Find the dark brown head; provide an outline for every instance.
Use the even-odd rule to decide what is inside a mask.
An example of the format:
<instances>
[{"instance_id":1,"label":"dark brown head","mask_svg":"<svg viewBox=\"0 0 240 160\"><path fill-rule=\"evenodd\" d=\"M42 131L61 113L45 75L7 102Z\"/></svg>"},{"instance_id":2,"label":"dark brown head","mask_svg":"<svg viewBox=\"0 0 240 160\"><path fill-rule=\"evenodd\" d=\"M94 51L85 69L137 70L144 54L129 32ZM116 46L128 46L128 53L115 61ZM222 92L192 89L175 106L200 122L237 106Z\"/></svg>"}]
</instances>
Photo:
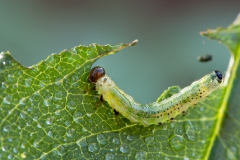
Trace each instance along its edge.
<instances>
[{"instance_id":1,"label":"dark brown head","mask_svg":"<svg viewBox=\"0 0 240 160\"><path fill-rule=\"evenodd\" d=\"M104 68L100 67L101 66L97 66L91 69L91 70L88 78L91 83L96 83L101 77L105 76L105 72Z\"/></svg>"}]
</instances>

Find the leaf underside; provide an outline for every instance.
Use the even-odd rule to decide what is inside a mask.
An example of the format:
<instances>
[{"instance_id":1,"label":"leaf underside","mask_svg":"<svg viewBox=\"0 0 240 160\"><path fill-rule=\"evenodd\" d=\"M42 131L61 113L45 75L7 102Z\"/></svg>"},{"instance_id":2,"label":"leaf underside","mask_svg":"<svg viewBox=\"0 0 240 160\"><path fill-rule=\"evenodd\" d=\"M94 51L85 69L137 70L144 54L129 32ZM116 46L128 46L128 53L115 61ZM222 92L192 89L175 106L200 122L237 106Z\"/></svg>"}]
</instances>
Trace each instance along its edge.
<instances>
[{"instance_id":1,"label":"leaf underside","mask_svg":"<svg viewBox=\"0 0 240 160\"><path fill-rule=\"evenodd\" d=\"M52 54L45 60L36 65L29 67L24 67L13 58L9 52L1 52L0 57L0 127L1 131L0 138L0 159L109 159L183 159L226 159L239 159L239 146L240 136L238 131L240 122L240 116L239 79L240 71L238 66L240 50L239 48L240 36L240 27L238 22L225 29L210 30L201 34L219 40L230 48L235 61L232 67L228 85L212 93L207 100L199 104L193 109L189 109L186 115L179 115L175 120L165 123L161 126L153 125L146 127L131 122L127 119L121 116L118 121L111 107L105 102L100 101L96 91L91 89L95 86L89 83L87 78L92 65L96 60L104 56L115 53L126 47L134 45L137 41L126 44L108 45L100 46L102 45L93 44L86 46L81 45L68 50L65 50L58 54ZM160 96L159 100L165 97Z\"/></svg>"}]
</instances>

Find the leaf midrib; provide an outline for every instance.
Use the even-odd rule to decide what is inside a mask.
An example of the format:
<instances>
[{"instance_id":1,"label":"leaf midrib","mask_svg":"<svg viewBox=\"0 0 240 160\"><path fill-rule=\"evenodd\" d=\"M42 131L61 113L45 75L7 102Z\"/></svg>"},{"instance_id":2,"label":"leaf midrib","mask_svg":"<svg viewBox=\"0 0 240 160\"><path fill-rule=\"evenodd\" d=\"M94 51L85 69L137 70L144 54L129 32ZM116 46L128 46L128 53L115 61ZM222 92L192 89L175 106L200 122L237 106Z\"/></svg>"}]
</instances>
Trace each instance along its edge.
<instances>
[{"instance_id":1,"label":"leaf midrib","mask_svg":"<svg viewBox=\"0 0 240 160\"><path fill-rule=\"evenodd\" d=\"M230 75L228 82L226 86L225 93L223 97L223 99L220 106L219 111L217 115L218 118L217 119L216 127L214 128L211 140L208 148L207 149L204 159L207 160L208 160L213 147L216 140L216 138L219 134L222 127L222 125L224 118L223 118L227 108L231 93L233 86L235 77L236 79L236 74L238 66L239 66L240 54L240 49L239 45L238 48L235 59L233 55L231 55L230 60L230 62L232 58L234 60L233 65L234 66L229 66L228 70L226 71L230 72L231 70L231 73L225 73Z\"/></svg>"}]
</instances>

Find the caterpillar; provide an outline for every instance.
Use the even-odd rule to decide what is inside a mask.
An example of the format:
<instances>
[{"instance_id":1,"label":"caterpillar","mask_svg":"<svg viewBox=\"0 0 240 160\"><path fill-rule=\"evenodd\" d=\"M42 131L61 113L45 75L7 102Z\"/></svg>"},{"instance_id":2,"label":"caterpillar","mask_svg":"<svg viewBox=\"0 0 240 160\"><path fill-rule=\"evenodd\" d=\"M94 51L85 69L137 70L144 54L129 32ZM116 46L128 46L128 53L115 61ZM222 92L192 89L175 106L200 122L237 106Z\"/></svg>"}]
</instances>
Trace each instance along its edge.
<instances>
[{"instance_id":1,"label":"caterpillar","mask_svg":"<svg viewBox=\"0 0 240 160\"><path fill-rule=\"evenodd\" d=\"M209 74L194 82L189 86L184 88L178 93L174 94L171 96L158 102L154 102L149 104L141 104L134 101L134 99L119 88L116 85L113 81L105 72L104 68L97 66L92 68L88 77L88 79L90 82L95 84L95 88L98 93L104 101L107 101L110 106L115 110L134 123L135 122L145 126L148 126L154 124L161 124L167 121L172 120L178 115L186 112L189 107L194 105L203 100L212 92L219 88L219 87L223 81L223 76L220 71L216 70Z\"/></svg>"}]
</instances>

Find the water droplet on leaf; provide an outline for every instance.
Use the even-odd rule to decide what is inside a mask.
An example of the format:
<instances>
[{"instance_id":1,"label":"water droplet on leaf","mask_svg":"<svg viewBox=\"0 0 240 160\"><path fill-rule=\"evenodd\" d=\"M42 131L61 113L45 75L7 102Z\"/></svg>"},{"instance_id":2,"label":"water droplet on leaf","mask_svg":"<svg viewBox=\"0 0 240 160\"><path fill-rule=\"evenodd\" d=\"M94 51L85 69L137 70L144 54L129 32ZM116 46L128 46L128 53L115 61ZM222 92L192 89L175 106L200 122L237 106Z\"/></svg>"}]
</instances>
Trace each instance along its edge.
<instances>
[{"instance_id":1,"label":"water droplet on leaf","mask_svg":"<svg viewBox=\"0 0 240 160\"><path fill-rule=\"evenodd\" d=\"M111 153L107 153L105 156L105 160L114 160L114 155Z\"/></svg>"},{"instance_id":2,"label":"water droplet on leaf","mask_svg":"<svg viewBox=\"0 0 240 160\"><path fill-rule=\"evenodd\" d=\"M35 121L39 120L38 119L38 116L34 116L33 119Z\"/></svg>"},{"instance_id":3,"label":"water droplet on leaf","mask_svg":"<svg viewBox=\"0 0 240 160\"><path fill-rule=\"evenodd\" d=\"M189 158L185 156L184 155L184 160L189 160Z\"/></svg>"},{"instance_id":4,"label":"water droplet on leaf","mask_svg":"<svg viewBox=\"0 0 240 160\"><path fill-rule=\"evenodd\" d=\"M21 148L26 148L27 145L26 142L22 142L21 144Z\"/></svg>"},{"instance_id":5,"label":"water droplet on leaf","mask_svg":"<svg viewBox=\"0 0 240 160\"><path fill-rule=\"evenodd\" d=\"M147 153L143 151L140 151L136 153L135 158L137 160L146 160Z\"/></svg>"},{"instance_id":6,"label":"water droplet on leaf","mask_svg":"<svg viewBox=\"0 0 240 160\"><path fill-rule=\"evenodd\" d=\"M196 131L195 131L193 126L191 122L192 121L187 120L189 121L184 122L184 129L186 133L188 140L192 141L196 141L197 139L196 135Z\"/></svg>"},{"instance_id":7,"label":"water droplet on leaf","mask_svg":"<svg viewBox=\"0 0 240 160\"><path fill-rule=\"evenodd\" d=\"M71 121L70 120L66 120L65 123L65 124L68 128L71 124Z\"/></svg>"},{"instance_id":8,"label":"water droplet on leaf","mask_svg":"<svg viewBox=\"0 0 240 160\"><path fill-rule=\"evenodd\" d=\"M3 145L2 147L2 151L7 151L9 149L8 145Z\"/></svg>"},{"instance_id":9,"label":"water droplet on leaf","mask_svg":"<svg viewBox=\"0 0 240 160\"><path fill-rule=\"evenodd\" d=\"M53 133L54 132L50 131L48 132L48 136L53 137Z\"/></svg>"},{"instance_id":10,"label":"water droplet on leaf","mask_svg":"<svg viewBox=\"0 0 240 160\"><path fill-rule=\"evenodd\" d=\"M53 151L53 153L60 156L64 156L66 154L66 150L64 146L61 146L61 145L53 145L53 148L55 148ZM55 148L56 147L56 148Z\"/></svg>"},{"instance_id":11,"label":"water droplet on leaf","mask_svg":"<svg viewBox=\"0 0 240 160\"><path fill-rule=\"evenodd\" d=\"M73 119L76 123L80 124L79 123L83 122L82 116L84 115L80 112L76 111L76 113L75 111L73 115Z\"/></svg>"},{"instance_id":12,"label":"water droplet on leaf","mask_svg":"<svg viewBox=\"0 0 240 160\"><path fill-rule=\"evenodd\" d=\"M120 147L120 151L123 153L128 153L129 152L129 148L127 144L122 144Z\"/></svg>"},{"instance_id":13,"label":"water droplet on leaf","mask_svg":"<svg viewBox=\"0 0 240 160\"><path fill-rule=\"evenodd\" d=\"M114 144L120 144L120 142L119 138L114 137L112 141Z\"/></svg>"},{"instance_id":14,"label":"water droplet on leaf","mask_svg":"<svg viewBox=\"0 0 240 160\"><path fill-rule=\"evenodd\" d=\"M11 125L7 125L3 127L3 131L5 132L9 132L11 129Z\"/></svg>"},{"instance_id":15,"label":"water droplet on leaf","mask_svg":"<svg viewBox=\"0 0 240 160\"><path fill-rule=\"evenodd\" d=\"M62 111L58 110L56 112L55 110L55 115L60 115L60 112Z\"/></svg>"},{"instance_id":16,"label":"water droplet on leaf","mask_svg":"<svg viewBox=\"0 0 240 160\"><path fill-rule=\"evenodd\" d=\"M38 138L34 140L33 145L34 147L38 148L40 145L41 140L42 139Z\"/></svg>"},{"instance_id":17,"label":"water droplet on leaf","mask_svg":"<svg viewBox=\"0 0 240 160\"><path fill-rule=\"evenodd\" d=\"M75 133L75 129L71 128L67 130L67 135L68 137L72 137Z\"/></svg>"},{"instance_id":18,"label":"water droplet on leaf","mask_svg":"<svg viewBox=\"0 0 240 160\"><path fill-rule=\"evenodd\" d=\"M50 117L46 119L46 124L51 125L54 123L54 119L56 119L54 117Z\"/></svg>"},{"instance_id":19,"label":"water droplet on leaf","mask_svg":"<svg viewBox=\"0 0 240 160\"><path fill-rule=\"evenodd\" d=\"M80 147L83 147L88 145L86 138L83 138L79 140L75 143Z\"/></svg>"},{"instance_id":20,"label":"water droplet on leaf","mask_svg":"<svg viewBox=\"0 0 240 160\"><path fill-rule=\"evenodd\" d=\"M98 143L91 143L90 145L89 143L88 150L88 151L94 153L92 152L97 152L99 148L97 144Z\"/></svg>"},{"instance_id":21,"label":"water droplet on leaf","mask_svg":"<svg viewBox=\"0 0 240 160\"><path fill-rule=\"evenodd\" d=\"M8 159L13 159L13 154L11 152L8 156Z\"/></svg>"},{"instance_id":22,"label":"water droplet on leaf","mask_svg":"<svg viewBox=\"0 0 240 160\"><path fill-rule=\"evenodd\" d=\"M13 147L13 151L14 153L18 153L18 148L17 147Z\"/></svg>"},{"instance_id":23,"label":"water droplet on leaf","mask_svg":"<svg viewBox=\"0 0 240 160\"><path fill-rule=\"evenodd\" d=\"M62 98L63 94L61 91L57 91L54 95L56 99L62 99L63 97Z\"/></svg>"},{"instance_id":24,"label":"water droplet on leaf","mask_svg":"<svg viewBox=\"0 0 240 160\"><path fill-rule=\"evenodd\" d=\"M26 119L26 115L24 113L20 112L20 117L24 119L25 117Z\"/></svg>"},{"instance_id":25,"label":"water droplet on leaf","mask_svg":"<svg viewBox=\"0 0 240 160\"><path fill-rule=\"evenodd\" d=\"M127 136L127 139L130 141L134 140L134 136L131 134Z\"/></svg>"},{"instance_id":26,"label":"water droplet on leaf","mask_svg":"<svg viewBox=\"0 0 240 160\"><path fill-rule=\"evenodd\" d=\"M32 83L32 79L33 78L29 77L25 79L25 85L26 87L30 87Z\"/></svg>"},{"instance_id":27,"label":"water droplet on leaf","mask_svg":"<svg viewBox=\"0 0 240 160\"><path fill-rule=\"evenodd\" d=\"M154 142L154 137L150 136L151 137L146 137L145 140L145 142L149 145Z\"/></svg>"},{"instance_id":28,"label":"water droplet on leaf","mask_svg":"<svg viewBox=\"0 0 240 160\"><path fill-rule=\"evenodd\" d=\"M105 136L106 135L100 134L97 135L97 140L99 144L103 145L107 144L107 140Z\"/></svg>"},{"instance_id":29,"label":"water droplet on leaf","mask_svg":"<svg viewBox=\"0 0 240 160\"><path fill-rule=\"evenodd\" d=\"M77 106L75 102L71 100L67 102L67 107L69 110L73 110L76 109Z\"/></svg>"},{"instance_id":30,"label":"water droplet on leaf","mask_svg":"<svg viewBox=\"0 0 240 160\"><path fill-rule=\"evenodd\" d=\"M8 96L4 97L3 102L5 104L11 104L12 100L12 96L10 95L6 95Z\"/></svg>"},{"instance_id":31,"label":"water droplet on leaf","mask_svg":"<svg viewBox=\"0 0 240 160\"><path fill-rule=\"evenodd\" d=\"M184 148L185 146L185 141L182 136L175 134L173 135L169 138L169 142L172 148L176 150L179 150Z\"/></svg>"}]
</instances>

